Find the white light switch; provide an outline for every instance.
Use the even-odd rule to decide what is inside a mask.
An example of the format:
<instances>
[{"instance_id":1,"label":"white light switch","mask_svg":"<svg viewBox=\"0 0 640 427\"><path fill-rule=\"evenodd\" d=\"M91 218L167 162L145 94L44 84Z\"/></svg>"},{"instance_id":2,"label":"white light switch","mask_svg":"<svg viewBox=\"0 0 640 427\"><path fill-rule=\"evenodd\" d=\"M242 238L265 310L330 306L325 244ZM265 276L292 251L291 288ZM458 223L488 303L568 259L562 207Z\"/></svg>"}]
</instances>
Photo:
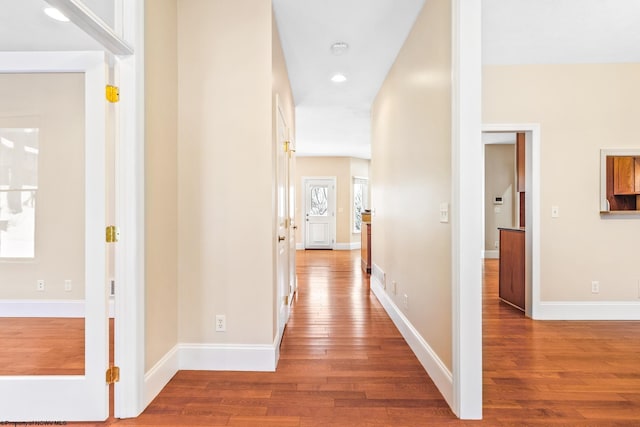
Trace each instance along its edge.
<instances>
[{"instance_id":1,"label":"white light switch","mask_svg":"<svg viewBox=\"0 0 640 427\"><path fill-rule=\"evenodd\" d=\"M557 206L552 206L551 211L551 217L554 218L558 218L559 216L559 207Z\"/></svg>"},{"instance_id":2,"label":"white light switch","mask_svg":"<svg viewBox=\"0 0 640 427\"><path fill-rule=\"evenodd\" d=\"M440 222L443 223L448 223L449 221L449 208L448 203L444 202L440 204Z\"/></svg>"}]
</instances>

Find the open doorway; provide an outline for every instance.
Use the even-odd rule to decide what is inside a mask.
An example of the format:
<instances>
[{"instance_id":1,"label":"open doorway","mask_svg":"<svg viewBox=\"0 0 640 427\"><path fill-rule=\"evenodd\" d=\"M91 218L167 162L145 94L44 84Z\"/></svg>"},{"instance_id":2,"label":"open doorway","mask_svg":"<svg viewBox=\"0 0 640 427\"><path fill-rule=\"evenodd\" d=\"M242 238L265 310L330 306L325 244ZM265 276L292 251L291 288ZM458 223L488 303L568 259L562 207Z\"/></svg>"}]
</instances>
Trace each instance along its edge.
<instances>
[{"instance_id":1,"label":"open doorway","mask_svg":"<svg viewBox=\"0 0 640 427\"><path fill-rule=\"evenodd\" d=\"M525 191L512 192L514 199L514 205L513 223L524 230L524 311L526 316L535 319L537 308L540 303L539 283L540 271L540 169L539 165L540 153L540 130L538 124L495 124L483 126L483 141L492 140L497 141L510 139L510 135L524 134L524 186L518 190ZM484 188L486 203L487 197L501 197L498 195L487 194L487 188ZM485 143L483 163L486 161L487 152ZM524 216L524 227L519 223ZM488 239L485 230L485 246ZM524 192L522 199L518 196ZM486 169L483 175L487 175ZM515 182L517 187L517 176ZM524 206L523 210L519 206ZM486 213L484 218L486 223Z\"/></svg>"}]
</instances>

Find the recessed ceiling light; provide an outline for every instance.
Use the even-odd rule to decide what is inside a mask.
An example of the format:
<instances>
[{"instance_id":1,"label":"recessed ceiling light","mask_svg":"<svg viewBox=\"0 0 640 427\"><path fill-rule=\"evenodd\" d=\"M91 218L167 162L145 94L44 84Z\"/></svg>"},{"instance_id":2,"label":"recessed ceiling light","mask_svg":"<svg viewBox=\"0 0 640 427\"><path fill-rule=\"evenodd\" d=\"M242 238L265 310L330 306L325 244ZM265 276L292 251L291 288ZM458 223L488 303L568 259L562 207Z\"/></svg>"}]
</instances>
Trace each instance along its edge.
<instances>
[{"instance_id":1,"label":"recessed ceiling light","mask_svg":"<svg viewBox=\"0 0 640 427\"><path fill-rule=\"evenodd\" d=\"M346 81L347 79L345 75L340 73L336 73L331 77L331 81L335 83L342 83Z\"/></svg>"},{"instance_id":2,"label":"recessed ceiling light","mask_svg":"<svg viewBox=\"0 0 640 427\"><path fill-rule=\"evenodd\" d=\"M330 48L331 51L334 55L339 56L347 52L349 47L348 43L342 42L337 42L333 44L332 44Z\"/></svg>"},{"instance_id":3,"label":"recessed ceiling light","mask_svg":"<svg viewBox=\"0 0 640 427\"><path fill-rule=\"evenodd\" d=\"M68 18L57 9L52 7L50 7L44 9L44 13L51 18L58 21L63 22L69 22L69 18Z\"/></svg>"}]
</instances>

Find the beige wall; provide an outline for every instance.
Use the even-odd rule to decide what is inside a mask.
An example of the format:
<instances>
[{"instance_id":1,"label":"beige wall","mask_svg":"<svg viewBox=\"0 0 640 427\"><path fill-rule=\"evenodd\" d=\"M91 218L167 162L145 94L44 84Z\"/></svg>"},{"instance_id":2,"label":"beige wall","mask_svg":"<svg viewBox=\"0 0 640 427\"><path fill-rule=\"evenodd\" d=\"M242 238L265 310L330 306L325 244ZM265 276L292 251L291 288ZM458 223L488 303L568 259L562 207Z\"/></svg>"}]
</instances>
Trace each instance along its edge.
<instances>
[{"instance_id":1,"label":"beige wall","mask_svg":"<svg viewBox=\"0 0 640 427\"><path fill-rule=\"evenodd\" d=\"M35 259L25 259L17 261L0 260L0 299L84 299L84 134L85 130L84 73L35 74L0 74L0 127L28 127L39 128L38 189L36 199ZM36 292L36 282L40 279L45 280L45 292ZM64 280L72 280L72 292L64 292Z\"/></svg>"},{"instance_id":2,"label":"beige wall","mask_svg":"<svg viewBox=\"0 0 640 427\"><path fill-rule=\"evenodd\" d=\"M640 64L581 65L486 66L483 71L483 123L539 123L541 130L541 278L541 299L545 301L638 300L640 273L637 266L637 238L640 234L640 219L604 218L599 215L600 148L640 148L637 125L640 114ZM591 280L600 281L600 294L591 294ZM550 213L553 204L559 207L560 217L552 219Z\"/></svg>"},{"instance_id":3,"label":"beige wall","mask_svg":"<svg viewBox=\"0 0 640 427\"><path fill-rule=\"evenodd\" d=\"M451 160L451 15L450 2L445 0L431 0L426 3L374 103L372 129L372 207L375 211L372 221L372 262L386 272L387 292L420 334L448 368L452 369L451 225L438 222L440 202L450 202L452 181ZM391 281L397 281L397 296L392 293ZM403 294L408 295L408 308L404 308Z\"/></svg>"},{"instance_id":4,"label":"beige wall","mask_svg":"<svg viewBox=\"0 0 640 427\"><path fill-rule=\"evenodd\" d=\"M336 244L360 243L360 233L353 233L352 184L354 176L369 177L369 160L346 157L297 157L295 181L297 186L296 196L297 200L296 215L296 223L300 225L296 238L297 243L304 244L304 192L303 177L336 177Z\"/></svg>"},{"instance_id":5,"label":"beige wall","mask_svg":"<svg viewBox=\"0 0 640 427\"><path fill-rule=\"evenodd\" d=\"M179 341L187 343L205 343L272 344L274 337L273 313L274 263L273 181L274 171L272 144L272 20L271 1L178 0L178 209ZM219 334L214 331L215 314L226 314L227 331Z\"/></svg>"},{"instance_id":6,"label":"beige wall","mask_svg":"<svg viewBox=\"0 0 640 427\"><path fill-rule=\"evenodd\" d=\"M486 144L485 150L485 250L498 250L494 243L499 241L499 234L498 227L511 227L515 224L514 220L515 168L515 144ZM503 205L494 205L495 196L501 196L503 200ZM499 208L500 212L495 212L495 207Z\"/></svg>"},{"instance_id":7,"label":"beige wall","mask_svg":"<svg viewBox=\"0 0 640 427\"><path fill-rule=\"evenodd\" d=\"M177 268L178 258L177 229L178 225L177 174L177 0L154 0L152 7L145 7L145 156L145 273L146 277L145 326L146 351L145 356L147 371L178 343L178 281Z\"/></svg>"}]
</instances>

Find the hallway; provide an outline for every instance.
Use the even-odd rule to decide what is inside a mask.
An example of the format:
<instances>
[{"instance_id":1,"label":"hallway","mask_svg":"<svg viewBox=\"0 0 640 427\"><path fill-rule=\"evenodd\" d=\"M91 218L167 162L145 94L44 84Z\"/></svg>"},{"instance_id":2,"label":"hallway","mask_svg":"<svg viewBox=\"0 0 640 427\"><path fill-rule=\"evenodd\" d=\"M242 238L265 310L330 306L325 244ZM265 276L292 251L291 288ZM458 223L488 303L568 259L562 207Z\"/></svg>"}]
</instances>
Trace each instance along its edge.
<instances>
[{"instance_id":1,"label":"hallway","mask_svg":"<svg viewBox=\"0 0 640 427\"><path fill-rule=\"evenodd\" d=\"M280 361L276 373L180 371L141 416L134 420L110 421L116 424L144 426L176 425L239 426L357 426L378 425L401 426L435 425L439 420L448 425L459 423L375 297L369 291L369 281L360 268L360 251L297 251L298 290L282 344Z\"/></svg>"},{"instance_id":2,"label":"hallway","mask_svg":"<svg viewBox=\"0 0 640 427\"><path fill-rule=\"evenodd\" d=\"M458 421L374 296L370 294L368 278L361 273L359 251L297 251L299 289L281 347L280 364L274 373L180 371L140 417L129 420L109 420L106 424L149 426L173 425L240 426L404 426L477 425L500 426L524 425L627 426L636 425L640 419L640 367L638 363L640 322L534 322L497 300L497 260L488 260L485 265L484 322L484 421Z\"/></svg>"}]
</instances>

